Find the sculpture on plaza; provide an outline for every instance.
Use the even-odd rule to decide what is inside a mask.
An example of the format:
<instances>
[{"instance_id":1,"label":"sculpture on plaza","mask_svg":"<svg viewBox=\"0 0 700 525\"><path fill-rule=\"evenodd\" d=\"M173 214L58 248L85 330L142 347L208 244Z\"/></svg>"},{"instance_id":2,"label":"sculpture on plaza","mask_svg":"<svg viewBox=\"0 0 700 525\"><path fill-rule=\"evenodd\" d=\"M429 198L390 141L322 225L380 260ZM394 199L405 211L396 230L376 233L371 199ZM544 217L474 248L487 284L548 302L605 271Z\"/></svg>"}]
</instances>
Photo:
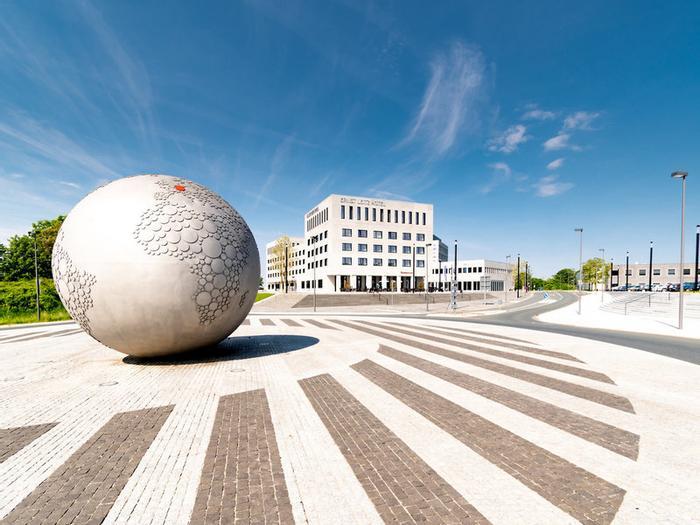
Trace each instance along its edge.
<instances>
[{"instance_id":1,"label":"sculpture on plaza","mask_svg":"<svg viewBox=\"0 0 700 525\"><path fill-rule=\"evenodd\" d=\"M252 234L244 219L223 198L201 185L188 180L165 175L141 175L116 180L90 193L72 209L59 231L52 255L52 269L57 291L66 309L87 333L108 347L135 356L160 356L201 348L221 341L233 332L248 314L255 300L260 271L258 248Z\"/></svg>"}]
</instances>

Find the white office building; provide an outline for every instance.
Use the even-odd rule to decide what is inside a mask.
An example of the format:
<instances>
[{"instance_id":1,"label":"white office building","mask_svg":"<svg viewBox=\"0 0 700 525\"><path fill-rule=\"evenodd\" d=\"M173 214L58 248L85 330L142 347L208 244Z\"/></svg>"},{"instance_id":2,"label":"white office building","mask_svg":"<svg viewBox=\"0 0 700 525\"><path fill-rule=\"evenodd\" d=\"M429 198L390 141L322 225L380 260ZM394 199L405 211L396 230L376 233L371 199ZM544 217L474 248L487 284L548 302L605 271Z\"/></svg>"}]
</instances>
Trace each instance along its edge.
<instances>
[{"instance_id":1,"label":"white office building","mask_svg":"<svg viewBox=\"0 0 700 525\"><path fill-rule=\"evenodd\" d=\"M285 290L284 276L286 271L289 291L296 291L300 289L300 283L305 273L306 263L306 251L304 237L288 237L284 236L266 244L266 262L263 289L271 291Z\"/></svg>"},{"instance_id":2,"label":"white office building","mask_svg":"<svg viewBox=\"0 0 700 525\"><path fill-rule=\"evenodd\" d=\"M483 291L500 292L513 289L513 265L508 263L494 261L482 259L457 260L457 271L456 278L458 291L466 292L473 291ZM454 271L454 265L452 261L440 263L437 268L431 268L429 283L432 290L440 290L447 291L451 290L452 282L455 276Z\"/></svg>"},{"instance_id":3,"label":"white office building","mask_svg":"<svg viewBox=\"0 0 700 525\"><path fill-rule=\"evenodd\" d=\"M428 250L433 244L433 226L433 206L429 204L337 195L330 195L305 215L306 273L302 282L301 290L316 288L326 292L377 289L396 291L424 288L429 263Z\"/></svg>"}]
</instances>

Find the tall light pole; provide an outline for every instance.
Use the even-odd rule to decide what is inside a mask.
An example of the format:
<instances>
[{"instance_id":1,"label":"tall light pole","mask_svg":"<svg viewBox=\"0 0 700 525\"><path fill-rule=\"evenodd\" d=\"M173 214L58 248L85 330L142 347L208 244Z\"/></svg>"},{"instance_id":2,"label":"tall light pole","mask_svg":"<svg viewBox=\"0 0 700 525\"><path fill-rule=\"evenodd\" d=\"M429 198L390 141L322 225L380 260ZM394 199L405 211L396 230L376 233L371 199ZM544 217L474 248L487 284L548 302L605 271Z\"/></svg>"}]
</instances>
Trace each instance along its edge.
<instances>
[{"instance_id":1,"label":"tall light pole","mask_svg":"<svg viewBox=\"0 0 700 525\"><path fill-rule=\"evenodd\" d=\"M694 287L694 291L700 291L698 284L699 264L700 240L700 224L696 226L696 236L695 259L695 264Z\"/></svg>"},{"instance_id":2,"label":"tall light pole","mask_svg":"<svg viewBox=\"0 0 700 525\"><path fill-rule=\"evenodd\" d=\"M415 291L416 286L415 269L415 253L416 249L415 247L415 243L413 243L412 248L412 259L413 257L412 266L412 293L416 292Z\"/></svg>"},{"instance_id":3,"label":"tall light pole","mask_svg":"<svg viewBox=\"0 0 700 525\"><path fill-rule=\"evenodd\" d=\"M581 302L583 277L582 268L582 258L583 236L583 228L575 228L574 231L580 234L580 240L579 263L578 296L578 315L581 315Z\"/></svg>"},{"instance_id":4,"label":"tall light pole","mask_svg":"<svg viewBox=\"0 0 700 525\"><path fill-rule=\"evenodd\" d=\"M626 262L625 281L625 291L629 291L628 281L629 273L629 251L627 251L626 254Z\"/></svg>"},{"instance_id":5,"label":"tall light pole","mask_svg":"<svg viewBox=\"0 0 700 525\"><path fill-rule=\"evenodd\" d=\"M528 270L529 266L527 260L525 264L524 289L526 294L527 294L529 290L528 285Z\"/></svg>"},{"instance_id":6,"label":"tall light pole","mask_svg":"<svg viewBox=\"0 0 700 525\"><path fill-rule=\"evenodd\" d=\"M510 268L509 259L511 259L511 255L507 255L506 258L506 263L508 270L509 273L512 279L512 269ZM507 280L506 280L504 288L505 292L505 301L503 302L507 303L508 297L508 285Z\"/></svg>"},{"instance_id":7,"label":"tall light pole","mask_svg":"<svg viewBox=\"0 0 700 525\"><path fill-rule=\"evenodd\" d=\"M454 242L454 260L453 277L451 294L450 309L455 310L457 309L457 239Z\"/></svg>"},{"instance_id":8,"label":"tall light pole","mask_svg":"<svg viewBox=\"0 0 700 525\"><path fill-rule=\"evenodd\" d=\"M685 202L686 180L688 173L684 171L676 171L671 174L672 178L681 179L682 183L681 200L681 224L680 247L679 278L680 282L679 295L679 317L678 328L683 330L683 301L684 297L683 274L684 252L684 233L685 211Z\"/></svg>"},{"instance_id":9,"label":"tall light pole","mask_svg":"<svg viewBox=\"0 0 700 525\"><path fill-rule=\"evenodd\" d=\"M604 293L606 286L606 282L605 273L606 269L605 250L606 249L602 248L598 250L598 251L602 252L603 266L602 264L601 271L601 282L602 286L601 293L601 303L603 303L604 299Z\"/></svg>"},{"instance_id":10,"label":"tall light pole","mask_svg":"<svg viewBox=\"0 0 700 525\"><path fill-rule=\"evenodd\" d=\"M649 290L651 293L652 281L652 274L653 252L653 241L650 241L650 246L649 265L649 269L648 284Z\"/></svg>"},{"instance_id":11,"label":"tall light pole","mask_svg":"<svg viewBox=\"0 0 700 525\"><path fill-rule=\"evenodd\" d=\"M35 229L29 234L33 236L34 246L35 285L36 299L36 303L37 321L40 321L40 282L38 272L38 267L37 244L37 239L36 237L37 233Z\"/></svg>"},{"instance_id":12,"label":"tall light pole","mask_svg":"<svg viewBox=\"0 0 700 525\"><path fill-rule=\"evenodd\" d=\"M285 243L285 274L284 272L285 280L285 294L288 293L288 251L289 247L288 243Z\"/></svg>"},{"instance_id":13,"label":"tall light pole","mask_svg":"<svg viewBox=\"0 0 700 525\"><path fill-rule=\"evenodd\" d=\"M429 261L430 257L428 253L430 247L432 247L432 243L427 243L425 251L426 261L426 281L424 285L425 290L426 304L426 311L430 310L429 309L428 297L429 287Z\"/></svg>"},{"instance_id":14,"label":"tall light pole","mask_svg":"<svg viewBox=\"0 0 700 525\"><path fill-rule=\"evenodd\" d=\"M520 298L520 255L518 252L517 259L517 274L516 278L517 282L516 287L516 298Z\"/></svg>"}]
</instances>

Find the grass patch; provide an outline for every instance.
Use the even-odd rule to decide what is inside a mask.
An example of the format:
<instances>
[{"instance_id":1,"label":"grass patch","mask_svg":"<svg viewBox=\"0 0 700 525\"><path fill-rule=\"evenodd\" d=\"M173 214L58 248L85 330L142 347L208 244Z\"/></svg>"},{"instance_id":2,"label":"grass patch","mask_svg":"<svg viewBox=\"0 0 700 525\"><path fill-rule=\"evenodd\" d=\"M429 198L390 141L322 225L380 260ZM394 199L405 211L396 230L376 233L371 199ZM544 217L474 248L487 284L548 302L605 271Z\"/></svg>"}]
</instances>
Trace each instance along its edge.
<instances>
[{"instance_id":1,"label":"grass patch","mask_svg":"<svg viewBox=\"0 0 700 525\"><path fill-rule=\"evenodd\" d=\"M272 293L260 292L258 292L256 296L255 302L258 302L264 299L273 295Z\"/></svg>"},{"instance_id":2,"label":"grass patch","mask_svg":"<svg viewBox=\"0 0 700 525\"><path fill-rule=\"evenodd\" d=\"M41 312L41 320L37 322L36 311L20 311L0 310L0 325L18 324L42 322L68 320L72 318L64 308L58 308L57 309Z\"/></svg>"}]
</instances>

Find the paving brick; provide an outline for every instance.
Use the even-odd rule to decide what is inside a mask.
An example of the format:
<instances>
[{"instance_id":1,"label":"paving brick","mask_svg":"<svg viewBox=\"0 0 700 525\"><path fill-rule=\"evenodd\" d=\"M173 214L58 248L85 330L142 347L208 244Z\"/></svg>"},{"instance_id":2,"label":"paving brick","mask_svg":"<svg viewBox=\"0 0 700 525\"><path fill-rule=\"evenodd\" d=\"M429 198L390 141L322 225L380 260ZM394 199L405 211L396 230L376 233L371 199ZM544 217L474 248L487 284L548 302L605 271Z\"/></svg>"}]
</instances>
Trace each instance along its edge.
<instances>
[{"instance_id":1,"label":"paving brick","mask_svg":"<svg viewBox=\"0 0 700 525\"><path fill-rule=\"evenodd\" d=\"M604 524L612 521L623 500L625 493L623 489L528 441L497 425L369 360L364 360L351 367L436 425L540 495L584 524Z\"/></svg>"},{"instance_id":2,"label":"paving brick","mask_svg":"<svg viewBox=\"0 0 700 525\"><path fill-rule=\"evenodd\" d=\"M297 320L290 319L286 318L288 319L282 319L283 322L287 325L291 327L300 327L304 326L296 321Z\"/></svg>"},{"instance_id":3,"label":"paving brick","mask_svg":"<svg viewBox=\"0 0 700 525\"><path fill-rule=\"evenodd\" d=\"M50 423L46 424L32 425L4 429L0 429L0 463L1 463L55 426L58 423Z\"/></svg>"},{"instance_id":4,"label":"paving brick","mask_svg":"<svg viewBox=\"0 0 700 525\"><path fill-rule=\"evenodd\" d=\"M439 511L448 511L430 523L487 523L489 522L452 487L423 461L398 437L330 375L324 374L299 381L311 403L366 491L385 523L426 523L428 516L440 516ZM413 486L420 487L420 491L407 492L406 488Z\"/></svg>"},{"instance_id":5,"label":"paving brick","mask_svg":"<svg viewBox=\"0 0 700 525\"><path fill-rule=\"evenodd\" d=\"M319 321L314 319L304 319L304 321L315 326L319 328L326 329L337 330L337 328L336 327Z\"/></svg>"}]
</instances>

